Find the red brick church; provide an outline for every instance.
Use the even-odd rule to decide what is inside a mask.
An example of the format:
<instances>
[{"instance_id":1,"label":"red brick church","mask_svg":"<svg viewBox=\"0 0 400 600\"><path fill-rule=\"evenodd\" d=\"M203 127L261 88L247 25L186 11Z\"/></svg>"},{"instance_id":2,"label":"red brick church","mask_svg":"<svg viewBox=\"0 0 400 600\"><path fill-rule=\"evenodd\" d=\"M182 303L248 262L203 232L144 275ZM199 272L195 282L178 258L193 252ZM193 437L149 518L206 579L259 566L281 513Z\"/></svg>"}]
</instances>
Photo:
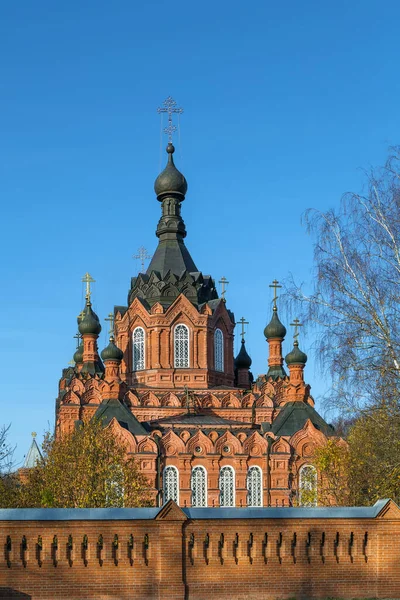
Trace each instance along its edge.
<instances>
[{"instance_id":1,"label":"red brick church","mask_svg":"<svg viewBox=\"0 0 400 600\"><path fill-rule=\"evenodd\" d=\"M151 484L156 505L160 505L172 498L182 507L285 506L301 503L301 488L310 485L310 475L316 486L318 476L312 464L313 448L334 434L333 430L314 409L314 402L304 376L307 355L299 349L296 333L292 350L283 358L283 345L286 329L279 319L276 301L276 281L273 311L264 332L268 345L268 370L254 381L250 369L252 361L247 352L243 335L239 354L234 356L234 332L236 321L223 296L219 297L213 276L202 274L185 244L186 228L180 212L187 193L187 181L174 164L174 147L171 141L167 147L167 165L155 182L155 193L161 207L161 215L157 228L158 245L146 272L132 278L126 306L115 306L110 344L100 353L97 342L101 327L99 319L92 309L90 291L90 276L86 276L87 286L86 305L78 320L80 344L74 355L74 366L64 369L60 383L56 409L56 430L58 435L72 430L78 422L99 416L136 458Z\"/></svg>"}]
</instances>

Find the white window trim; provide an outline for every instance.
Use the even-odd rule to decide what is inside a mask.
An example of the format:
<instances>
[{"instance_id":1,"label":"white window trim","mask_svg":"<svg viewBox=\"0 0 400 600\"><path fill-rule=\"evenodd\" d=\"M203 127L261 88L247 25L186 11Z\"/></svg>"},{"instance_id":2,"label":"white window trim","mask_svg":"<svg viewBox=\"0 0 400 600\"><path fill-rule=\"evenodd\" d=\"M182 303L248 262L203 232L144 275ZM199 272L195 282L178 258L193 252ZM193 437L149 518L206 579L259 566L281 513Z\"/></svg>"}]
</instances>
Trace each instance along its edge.
<instances>
[{"instance_id":1,"label":"white window trim","mask_svg":"<svg viewBox=\"0 0 400 600\"><path fill-rule=\"evenodd\" d=\"M224 465L220 470L219 477L219 481L220 501L220 505L222 508L221 499L221 473L223 469L228 469L232 472L233 476L232 480L233 488L233 505L231 506L229 505L228 507L235 507L236 505L236 476L235 469L230 465ZM226 505L223 506L226 507Z\"/></svg>"},{"instance_id":2,"label":"white window trim","mask_svg":"<svg viewBox=\"0 0 400 600\"><path fill-rule=\"evenodd\" d=\"M224 335L221 329L217 328L214 333L214 366L216 371L220 372L224 372ZM217 363L217 333L221 333L221 367L223 368L218 368Z\"/></svg>"},{"instance_id":3,"label":"white window trim","mask_svg":"<svg viewBox=\"0 0 400 600\"><path fill-rule=\"evenodd\" d=\"M197 465L192 468L191 476L191 480L192 502L192 506L194 507L200 507L200 508L209 506L208 505L208 474L206 468L202 465ZM199 470L203 471L204 476L205 494L205 505L197 505L195 506L193 503L193 472L195 469L199 469Z\"/></svg>"},{"instance_id":4,"label":"white window trim","mask_svg":"<svg viewBox=\"0 0 400 600\"><path fill-rule=\"evenodd\" d=\"M174 368L179 369L190 368L190 330L188 326L184 323L177 323L174 328L173 345L174 364ZM175 343L176 341L176 329L180 326L181 326L185 328L187 332L187 342L188 346L187 361L187 366L183 367L177 366L177 359Z\"/></svg>"},{"instance_id":5,"label":"white window trim","mask_svg":"<svg viewBox=\"0 0 400 600\"><path fill-rule=\"evenodd\" d=\"M317 470L315 466L311 464L304 464L300 467L299 472L299 484L298 488L299 494L299 502L300 506L305 506L316 507L317 505L318 483L318 474ZM311 469L314 471L315 477L316 499L314 504L302 504L301 497L303 487L302 483L302 479L303 471L306 469Z\"/></svg>"},{"instance_id":6,"label":"white window trim","mask_svg":"<svg viewBox=\"0 0 400 600\"><path fill-rule=\"evenodd\" d=\"M179 471L176 466L172 465L166 465L163 470L163 501L165 505L166 501L170 499L170 498L166 499L166 482L165 477L167 469L169 469L174 470L176 474L177 490L177 497L175 501L179 506L179 487L180 483L179 479Z\"/></svg>"},{"instance_id":7,"label":"white window trim","mask_svg":"<svg viewBox=\"0 0 400 600\"><path fill-rule=\"evenodd\" d=\"M247 497L247 506L250 507L258 507L263 506L263 476L262 469L257 465L251 465L248 469L247 473L246 482L248 494ZM251 469L256 470L259 472L260 480L260 490L261 504L251 504L249 503L250 493L250 483L249 476Z\"/></svg>"},{"instance_id":8,"label":"white window trim","mask_svg":"<svg viewBox=\"0 0 400 600\"><path fill-rule=\"evenodd\" d=\"M143 327L139 326L136 326L132 333L132 371L135 372L145 370L146 366L146 333ZM135 369L135 362L134 358L135 348L135 332L139 330L143 332L143 369Z\"/></svg>"}]
</instances>

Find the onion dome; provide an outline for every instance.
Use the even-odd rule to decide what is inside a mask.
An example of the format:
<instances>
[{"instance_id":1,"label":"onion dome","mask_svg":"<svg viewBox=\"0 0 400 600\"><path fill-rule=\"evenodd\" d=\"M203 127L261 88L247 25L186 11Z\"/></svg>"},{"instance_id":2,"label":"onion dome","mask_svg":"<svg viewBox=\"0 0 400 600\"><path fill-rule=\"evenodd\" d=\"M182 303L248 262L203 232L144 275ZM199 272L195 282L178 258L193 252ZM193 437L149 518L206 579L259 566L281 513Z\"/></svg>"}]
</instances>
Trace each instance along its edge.
<instances>
[{"instance_id":1,"label":"onion dome","mask_svg":"<svg viewBox=\"0 0 400 600\"><path fill-rule=\"evenodd\" d=\"M85 308L83 312L83 316L79 323L78 328L81 335L90 334L99 335L101 331L101 326L98 317L94 311L92 310L90 301L88 301Z\"/></svg>"},{"instance_id":2,"label":"onion dome","mask_svg":"<svg viewBox=\"0 0 400 600\"><path fill-rule=\"evenodd\" d=\"M83 343L81 343L75 352L73 356L73 359L76 364L81 364L83 361L83 351L84 353Z\"/></svg>"},{"instance_id":3,"label":"onion dome","mask_svg":"<svg viewBox=\"0 0 400 600\"><path fill-rule=\"evenodd\" d=\"M264 330L264 334L267 340L276 338L280 339L284 339L287 331L285 327L279 319L276 306L273 309L273 314L271 320Z\"/></svg>"},{"instance_id":4,"label":"onion dome","mask_svg":"<svg viewBox=\"0 0 400 600\"><path fill-rule=\"evenodd\" d=\"M241 348L235 360L234 365L235 363L235 368L240 369L247 369L251 368L252 360L248 354L245 347L245 343L244 339L242 339L241 344Z\"/></svg>"},{"instance_id":5,"label":"onion dome","mask_svg":"<svg viewBox=\"0 0 400 600\"><path fill-rule=\"evenodd\" d=\"M305 365L307 361L307 355L299 349L298 341L296 339L294 342L294 346L291 352L287 354L285 358L287 365Z\"/></svg>"},{"instance_id":6,"label":"onion dome","mask_svg":"<svg viewBox=\"0 0 400 600\"><path fill-rule=\"evenodd\" d=\"M164 197L170 195L179 197L183 200L187 191L187 183L185 178L175 166L173 156L175 149L172 143L168 143L166 150L168 154L168 161L167 165L157 178L155 182L154 187L158 200L162 201Z\"/></svg>"},{"instance_id":7,"label":"onion dome","mask_svg":"<svg viewBox=\"0 0 400 600\"><path fill-rule=\"evenodd\" d=\"M116 345L113 337L111 337L109 343L109 344L101 353L101 357L103 361L111 360L116 361L121 361L123 357L123 352Z\"/></svg>"}]
</instances>

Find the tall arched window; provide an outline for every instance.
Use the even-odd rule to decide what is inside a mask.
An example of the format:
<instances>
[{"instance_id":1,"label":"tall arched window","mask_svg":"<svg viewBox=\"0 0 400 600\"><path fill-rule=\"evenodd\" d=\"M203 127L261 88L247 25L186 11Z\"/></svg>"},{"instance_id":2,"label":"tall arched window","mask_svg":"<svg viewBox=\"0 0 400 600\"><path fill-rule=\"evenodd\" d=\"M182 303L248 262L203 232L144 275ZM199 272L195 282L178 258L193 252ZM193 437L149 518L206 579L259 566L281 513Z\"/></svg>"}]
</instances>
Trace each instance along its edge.
<instances>
[{"instance_id":1,"label":"tall arched window","mask_svg":"<svg viewBox=\"0 0 400 600\"><path fill-rule=\"evenodd\" d=\"M133 371L139 371L145 369L145 333L143 328L137 327L133 332Z\"/></svg>"},{"instance_id":2,"label":"tall arched window","mask_svg":"<svg viewBox=\"0 0 400 600\"><path fill-rule=\"evenodd\" d=\"M164 503L171 499L175 501L178 505L179 501L179 474L178 469L174 466L168 466L164 468L163 475L163 499Z\"/></svg>"},{"instance_id":3,"label":"tall arched window","mask_svg":"<svg viewBox=\"0 0 400 600\"><path fill-rule=\"evenodd\" d=\"M220 471L219 483L220 493L220 507L235 507L235 474L234 469L230 466L223 466Z\"/></svg>"},{"instance_id":4,"label":"tall arched window","mask_svg":"<svg viewBox=\"0 0 400 600\"><path fill-rule=\"evenodd\" d=\"M207 474L206 469L202 466L197 466L192 469L191 478L192 502L192 507L207 507Z\"/></svg>"},{"instance_id":5,"label":"tall arched window","mask_svg":"<svg viewBox=\"0 0 400 600\"><path fill-rule=\"evenodd\" d=\"M248 506L253 507L260 507L263 505L262 498L262 472L259 466L253 466L249 468L247 475L247 488L248 492L247 501Z\"/></svg>"},{"instance_id":6,"label":"tall arched window","mask_svg":"<svg viewBox=\"0 0 400 600\"><path fill-rule=\"evenodd\" d=\"M220 329L216 329L214 336L214 354L215 370L222 372L224 371L224 340L222 331Z\"/></svg>"},{"instance_id":7,"label":"tall arched window","mask_svg":"<svg viewBox=\"0 0 400 600\"><path fill-rule=\"evenodd\" d=\"M175 327L174 334L174 364L175 368L189 368L189 330L187 326L183 324L179 324Z\"/></svg>"},{"instance_id":8,"label":"tall arched window","mask_svg":"<svg viewBox=\"0 0 400 600\"><path fill-rule=\"evenodd\" d=\"M311 465L304 465L300 468L299 477L299 502L301 506L312 507L317 505L317 471L315 467Z\"/></svg>"}]
</instances>

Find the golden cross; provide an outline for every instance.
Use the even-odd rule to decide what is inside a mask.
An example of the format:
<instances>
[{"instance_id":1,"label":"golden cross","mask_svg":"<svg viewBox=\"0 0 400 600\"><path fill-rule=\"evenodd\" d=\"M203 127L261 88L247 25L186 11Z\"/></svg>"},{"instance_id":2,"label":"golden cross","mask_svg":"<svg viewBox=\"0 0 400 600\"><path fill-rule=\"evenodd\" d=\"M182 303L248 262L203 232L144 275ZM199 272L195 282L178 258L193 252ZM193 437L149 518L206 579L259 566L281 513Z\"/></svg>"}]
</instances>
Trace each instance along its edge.
<instances>
[{"instance_id":1,"label":"golden cross","mask_svg":"<svg viewBox=\"0 0 400 600\"><path fill-rule=\"evenodd\" d=\"M110 327L109 332L110 336L113 336L114 334L114 322L115 318L113 313L110 312L105 320L106 321L110 322Z\"/></svg>"},{"instance_id":2,"label":"golden cross","mask_svg":"<svg viewBox=\"0 0 400 600\"><path fill-rule=\"evenodd\" d=\"M82 282L86 283L86 292L85 296L86 300L90 300L91 294L90 284L95 282L95 281L88 272L87 272L82 279Z\"/></svg>"},{"instance_id":3,"label":"golden cross","mask_svg":"<svg viewBox=\"0 0 400 600\"><path fill-rule=\"evenodd\" d=\"M147 249L143 246L141 246L138 250L138 254L134 255L133 256L134 259L137 259L141 261L141 272L144 272L145 261L151 259L151 256L147 254Z\"/></svg>"},{"instance_id":4,"label":"golden cross","mask_svg":"<svg viewBox=\"0 0 400 600\"><path fill-rule=\"evenodd\" d=\"M245 325L249 324L249 322L245 321L244 317L242 317L239 321L238 323L240 323L242 327L242 330L240 334L242 336L242 340L244 339L245 331Z\"/></svg>"},{"instance_id":5,"label":"golden cross","mask_svg":"<svg viewBox=\"0 0 400 600\"><path fill-rule=\"evenodd\" d=\"M274 296L273 298L274 308L276 308L276 301L278 297L277 294L277 289L282 287L276 279L274 280L273 280L272 284L269 285L269 287L274 289Z\"/></svg>"},{"instance_id":6,"label":"golden cross","mask_svg":"<svg viewBox=\"0 0 400 600\"><path fill-rule=\"evenodd\" d=\"M229 283L229 282L225 277L221 277L221 280L217 283L220 283L222 288L221 293L221 299L225 302L226 302L225 295L226 291L226 287Z\"/></svg>"},{"instance_id":7,"label":"golden cross","mask_svg":"<svg viewBox=\"0 0 400 600\"><path fill-rule=\"evenodd\" d=\"M299 318L298 320L297 318L292 321L294 322L289 325L294 327L294 339L296 340L299 335L299 333L298 328L304 325L300 323Z\"/></svg>"}]
</instances>

